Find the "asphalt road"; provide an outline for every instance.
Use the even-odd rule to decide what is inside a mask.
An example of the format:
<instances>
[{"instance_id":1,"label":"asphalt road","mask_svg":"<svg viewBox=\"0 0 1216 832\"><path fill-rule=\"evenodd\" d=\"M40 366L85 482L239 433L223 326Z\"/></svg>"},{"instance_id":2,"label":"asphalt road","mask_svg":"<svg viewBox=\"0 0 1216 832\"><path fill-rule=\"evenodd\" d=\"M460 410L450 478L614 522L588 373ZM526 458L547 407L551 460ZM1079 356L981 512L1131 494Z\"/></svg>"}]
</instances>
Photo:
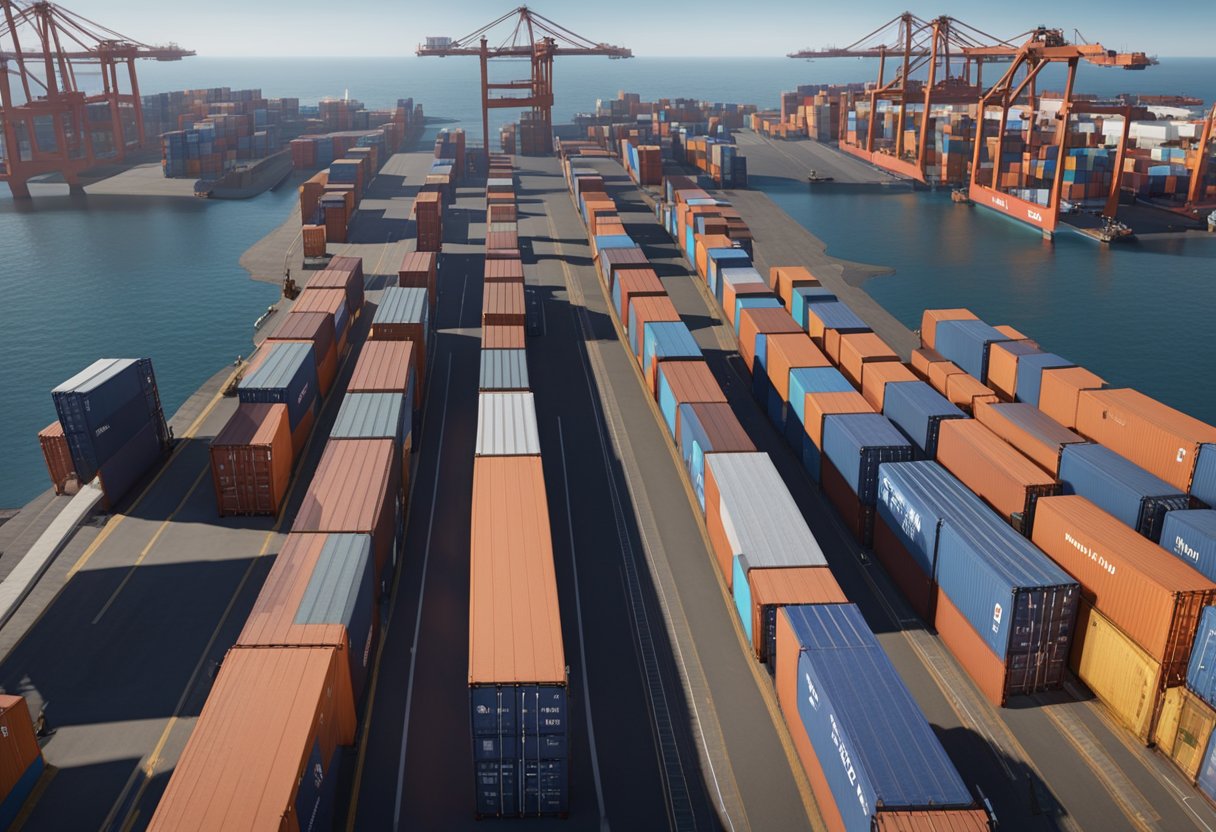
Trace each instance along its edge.
<instances>
[{"instance_id":1,"label":"asphalt road","mask_svg":"<svg viewBox=\"0 0 1216 832\"><path fill-rule=\"evenodd\" d=\"M769 452L823 547L835 576L852 602L857 603L962 774L976 792L990 799L1003 829L1149 830L1216 829L1216 815L1195 789L1186 783L1162 757L1137 745L1096 702L1080 693L1079 687L1050 696L1026 698L1005 709L992 709L946 650L909 609L877 563L866 558L750 394L750 377L735 351L733 332L723 325L702 284L693 276L637 189L616 162L598 162L620 207L625 209L626 230L646 250L683 318L693 331L735 411L759 449ZM764 206L746 215L756 235L756 262L765 275L770 265L810 265L824 257L812 235L774 234L763 221L771 212Z\"/></svg>"}]
</instances>

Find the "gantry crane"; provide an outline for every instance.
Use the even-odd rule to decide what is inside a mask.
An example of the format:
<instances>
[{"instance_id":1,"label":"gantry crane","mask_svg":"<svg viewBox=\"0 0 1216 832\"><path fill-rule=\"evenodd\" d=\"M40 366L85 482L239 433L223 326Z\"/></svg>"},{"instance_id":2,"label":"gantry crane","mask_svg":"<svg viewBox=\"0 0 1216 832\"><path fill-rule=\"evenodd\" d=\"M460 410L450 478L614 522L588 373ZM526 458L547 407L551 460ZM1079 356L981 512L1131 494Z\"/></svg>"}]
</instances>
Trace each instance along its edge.
<instances>
[{"instance_id":1,"label":"gantry crane","mask_svg":"<svg viewBox=\"0 0 1216 832\"><path fill-rule=\"evenodd\" d=\"M442 57L456 55L480 57L484 148L489 151L489 108L530 109L532 122L542 137L542 153L552 152L553 60L559 56L604 56L615 59L632 57L632 52L627 48L591 41L565 28L525 6L520 6L464 37L454 40L432 37L417 48L416 55ZM502 82L489 82L488 61L495 58L528 58L531 63L531 79ZM500 27L512 27L498 46L489 46L489 33ZM490 98L492 90L514 92L509 96Z\"/></svg>"},{"instance_id":2,"label":"gantry crane","mask_svg":"<svg viewBox=\"0 0 1216 832\"><path fill-rule=\"evenodd\" d=\"M865 95L868 99L868 115L863 123L859 113L856 144L847 140L846 130L841 129L840 148L877 166L921 182L930 182L927 170L928 115L934 105L975 105L982 93L983 62L1007 60L1014 46L952 17L942 16L927 20L906 11L846 47L799 50L788 57L805 59L850 57L879 59L878 81ZM876 146L876 122L879 101L887 101L898 107L893 147ZM914 147L908 147L905 128L909 105L922 104L924 114ZM886 74L888 57L899 61L892 78L888 80ZM854 100L843 102L841 117L843 123L849 107L855 104ZM927 81L912 79L918 73L927 74Z\"/></svg>"},{"instance_id":3,"label":"gantry crane","mask_svg":"<svg viewBox=\"0 0 1216 832\"><path fill-rule=\"evenodd\" d=\"M16 0L0 0L3 17L0 29L0 179L7 182L15 198L29 198L28 180L37 175L59 172L72 189L78 189L80 174L103 158L108 162L122 161L128 149L142 145L144 128L142 108L135 66L136 59L171 61L196 54L173 45L158 47L140 43L50 2L21 3ZM101 90L86 92L77 83L77 75L91 74L95 66L101 77ZM95 134L112 134L112 149L108 154L95 148ZM120 91L120 71L125 66L129 91ZM106 119L97 119L97 108L89 105L105 105ZM134 135L129 137L124 121L133 124Z\"/></svg>"},{"instance_id":4,"label":"gantry crane","mask_svg":"<svg viewBox=\"0 0 1216 832\"><path fill-rule=\"evenodd\" d=\"M1094 43L1069 44L1061 30L1040 27L1027 33L1027 40L1015 48L997 47L985 50L986 56L998 53L1012 61L1003 76L981 97L976 118L976 133L968 195L971 201L1035 227L1050 239L1058 226L1068 144L1070 116L1078 114L1119 115L1123 117L1123 128L1117 151L1104 214L1113 222L1118 201L1121 174L1132 114L1132 107L1091 105L1074 99L1074 86L1079 63L1085 61L1099 66L1142 69L1156 62L1143 53L1117 53ZM1044 68L1053 63L1067 64L1065 87L1057 114L1055 170L1045 205L1022 199L1002 189L1001 176L1002 152L1011 110L1024 107L1028 147L1034 145L1035 120L1038 114L1038 98L1035 92L1036 80ZM988 153L990 164L981 166L986 144L985 129L990 120L997 123L994 152ZM999 111L998 118L989 120L986 116L993 108Z\"/></svg>"}]
</instances>

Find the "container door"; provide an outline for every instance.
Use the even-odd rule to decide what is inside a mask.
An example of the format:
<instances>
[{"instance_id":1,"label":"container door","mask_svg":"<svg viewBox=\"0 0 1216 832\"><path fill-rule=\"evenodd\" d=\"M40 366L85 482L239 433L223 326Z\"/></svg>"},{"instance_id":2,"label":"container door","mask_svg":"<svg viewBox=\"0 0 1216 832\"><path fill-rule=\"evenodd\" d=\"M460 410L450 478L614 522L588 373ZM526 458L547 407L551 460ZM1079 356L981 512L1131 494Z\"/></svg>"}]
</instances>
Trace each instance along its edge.
<instances>
[{"instance_id":1,"label":"container door","mask_svg":"<svg viewBox=\"0 0 1216 832\"><path fill-rule=\"evenodd\" d=\"M476 774L476 811L478 815L518 815L518 770L517 703L514 688L503 688L491 686L474 686L470 691L474 765Z\"/></svg>"}]
</instances>

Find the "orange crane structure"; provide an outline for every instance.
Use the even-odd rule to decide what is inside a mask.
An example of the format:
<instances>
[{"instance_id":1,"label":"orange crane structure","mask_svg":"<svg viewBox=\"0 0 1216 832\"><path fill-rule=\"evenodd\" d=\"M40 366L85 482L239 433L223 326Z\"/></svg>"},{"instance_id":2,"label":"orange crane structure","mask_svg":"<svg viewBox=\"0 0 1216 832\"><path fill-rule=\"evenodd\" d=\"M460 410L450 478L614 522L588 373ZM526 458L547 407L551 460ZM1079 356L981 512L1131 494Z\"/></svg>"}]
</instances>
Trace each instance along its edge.
<instances>
[{"instance_id":1,"label":"orange crane structure","mask_svg":"<svg viewBox=\"0 0 1216 832\"><path fill-rule=\"evenodd\" d=\"M196 54L173 45L159 47L140 43L50 2L21 3L16 0L0 0L0 145L0 176L17 198L29 198L28 181L33 177L58 171L74 191L80 187L80 173L102 162L121 162L128 150L142 146L144 123L135 63L138 58L171 61ZM100 89L82 90L77 78L100 74Z\"/></svg>"},{"instance_id":2,"label":"orange crane structure","mask_svg":"<svg viewBox=\"0 0 1216 832\"><path fill-rule=\"evenodd\" d=\"M552 153L553 60L557 56L602 56L617 59L633 57L628 48L590 41L525 6L520 6L460 39L430 37L415 50L418 56L475 56L480 58L483 135L485 152L489 150L489 109L527 109L529 130L535 131L536 141L533 146L538 154ZM489 77L489 60L505 58L528 59L531 64L531 78L504 82L490 82ZM490 33L499 28L507 31L505 38L496 45L490 46ZM491 91L508 93L492 98Z\"/></svg>"}]
</instances>

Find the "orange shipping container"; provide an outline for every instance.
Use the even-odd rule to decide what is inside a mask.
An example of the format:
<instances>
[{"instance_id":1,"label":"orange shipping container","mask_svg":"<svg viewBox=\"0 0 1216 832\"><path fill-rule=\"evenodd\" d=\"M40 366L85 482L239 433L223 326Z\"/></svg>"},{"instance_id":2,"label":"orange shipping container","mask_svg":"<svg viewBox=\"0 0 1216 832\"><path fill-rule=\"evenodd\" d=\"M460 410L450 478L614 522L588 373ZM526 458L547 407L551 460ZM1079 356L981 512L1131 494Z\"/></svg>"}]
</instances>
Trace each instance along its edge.
<instances>
[{"instance_id":1,"label":"orange shipping container","mask_svg":"<svg viewBox=\"0 0 1216 832\"><path fill-rule=\"evenodd\" d=\"M1189 491L1200 448L1203 444L1216 443L1216 428L1131 389L1084 390L1078 394L1076 430L1081 434L1107 447L1183 491Z\"/></svg>"},{"instance_id":2,"label":"orange shipping container","mask_svg":"<svg viewBox=\"0 0 1216 832\"><path fill-rule=\"evenodd\" d=\"M739 353L750 372L755 372L754 363L757 336L762 333L766 335L801 333L802 329L783 307L753 308L742 309L737 328L739 335Z\"/></svg>"},{"instance_id":3,"label":"orange shipping container","mask_svg":"<svg viewBox=\"0 0 1216 832\"><path fill-rule=\"evenodd\" d=\"M540 456L481 456L474 459L470 549L469 638L468 684L566 683L566 673L547 497Z\"/></svg>"},{"instance_id":4,"label":"orange shipping container","mask_svg":"<svg viewBox=\"0 0 1216 832\"><path fill-rule=\"evenodd\" d=\"M1049 368L1042 371L1040 389L1039 408L1050 417L1069 429L1075 429L1079 395L1082 391L1103 389L1106 385L1105 381L1095 374L1081 367L1069 367L1067 368Z\"/></svg>"},{"instance_id":5,"label":"orange shipping container","mask_svg":"<svg viewBox=\"0 0 1216 832\"><path fill-rule=\"evenodd\" d=\"M763 282L759 281L748 283L731 283L723 278L722 283L722 301L721 306L725 318L733 327L736 323L735 318L738 297L772 297L772 292Z\"/></svg>"},{"instance_id":6,"label":"orange shipping container","mask_svg":"<svg viewBox=\"0 0 1216 832\"><path fill-rule=\"evenodd\" d=\"M989 359L986 384L1007 400L1013 400L1016 392L1017 376L1017 369L1020 357L1028 352L1041 352L1033 341L1024 340L992 343L989 349Z\"/></svg>"},{"instance_id":7,"label":"orange shipping container","mask_svg":"<svg viewBox=\"0 0 1216 832\"><path fill-rule=\"evenodd\" d=\"M283 404L242 403L210 445L211 469L219 516L240 515L276 515L290 483L293 461L293 448L287 406Z\"/></svg>"},{"instance_id":8,"label":"orange shipping container","mask_svg":"<svg viewBox=\"0 0 1216 832\"><path fill-rule=\"evenodd\" d=\"M1216 602L1216 584L1081 496L1059 496L1038 501L1032 541L1082 584L1082 596L1153 658L1161 663L1167 686L1183 683L1201 609Z\"/></svg>"},{"instance_id":9,"label":"orange shipping container","mask_svg":"<svg viewBox=\"0 0 1216 832\"><path fill-rule=\"evenodd\" d=\"M943 357L934 350L926 347L921 347L914 350L911 355L911 366L914 372L922 379L927 381L929 377L929 373L931 365L946 361Z\"/></svg>"},{"instance_id":10,"label":"orange shipping container","mask_svg":"<svg viewBox=\"0 0 1216 832\"><path fill-rule=\"evenodd\" d=\"M0 799L10 820L14 819L23 804L38 782L44 767L42 755L26 700L21 696L0 694L0 737L4 738L0 746Z\"/></svg>"},{"instance_id":11,"label":"orange shipping container","mask_svg":"<svg viewBox=\"0 0 1216 832\"><path fill-rule=\"evenodd\" d=\"M947 375L945 396L954 404L970 413L978 402L987 401L998 402L999 399L992 390L968 374L961 372Z\"/></svg>"},{"instance_id":12,"label":"orange shipping container","mask_svg":"<svg viewBox=\"0 0 1216 832\"><path fill-rule=\"evenodd\" d=\"M484 269L484 282L524 282L524 275L522 265L522 261L519 257L509 258L486 259Z\"/></svg>"},{"instance_id":13,"label":"orange shipping container","mask_svg":"<svg viewBox=\"0 0 1216 832\"><path fill-rule=\"evenodd\" d=\"M827 358L813 343L804 332L771 334L766 337L766 370L770 382L782 401L788 402L790 370L797 368L831 367Z\"/></svg>"},{"instance_id":14,"label":"orange shipping container","mask_svg":"<svg viewBox=\"0 0 1216 832\"><path fill-rule=\"evenodd\" d=\"M802 286L817 286L821 283L805 267L797 266L778 266L770 268L769 285L784 302L788 311L792 312L791 303L793 289Z\"/></svg>"},{"instance_id":15,"label":"orange shipping container","mask_svg":"<svg viewBox=\"0 0 1216 832\"><path fill-rule=\"evenodd\" d=\"M617 312L623 328L627 326L630 300L636 297L666 295L666 290L653 268L622 268L617 271L613 290L615 298L619 296L620 302Z\"/></svg>"},{"instance_id":16,"label":"orange shipping container","mask_svg":"<svg viewBox=\"0 0 1216 832\"><path fill-rule=\"evenodd\" d=\"M414 251L406 254L398 270L398 286L405 287L419 287L427 289L427 296L433 313L437 297L437 282L438 254L434 252L424 252Z\"/></svg>"},{"instance_id":17,"label":"orange shipping container","mask_svg":"<svg viewBox=\"0 0 1216 832\"><path fill-rule=\"evenodd\" d=\"M304 257L323 257L326 253L326 229L324 225L305 225L302 227L303 249Z\"/></svg>"},{"instance_id":18,"label":"orange shipping container","mask_svg":"<svg viewBox=\"0 0 1216 832\"><path fill-rule=\"evenodd\" d=\"M324 313L330 315L335 322L336 348L339 355L345 351L349 329L350 316L344 313L347 307L346 292L341 289L313 288L305 288L292 307L292 314L315 313ZM336 324L340 318L349 324L337 332Z\"/></svg>"},{"instance_id":19,"label":"orange shipping container","mask_svg":"<svg viewBox=\"0 0 1216 832\"><path fill-rule=\"evenodd\" d=\"M339 770L337 748L355 742L356 718L353 696L338 652L332 648L235 649L229 651L147 829L157 832L183 832L187 830L274 830L300 832L319 820L325 824L334 809L323 800ZM296 810L299 805L320 808L322 817L301 817Z\"/></svg>"},{"instance_id":20,"label":"orange shipping container","mask_svg":"<svg viewBox=\"0 0 1216 832\"><path fill-rule=\"evenodd\" d=\"M892 383L900 383L918 380L915 374L905 365L897 361L878 361L864 364L861 391L867 402L880 414L883 410L887 386Z\"/></svg>"},{"instance_id":21,"label":"orange shipping container","mask_svg":"<svg viewBox=\"0 0 1216 832\"><path fill-rule=\"evenodd\" d=\"M1020 532L1025 533L1032 527L1036 503L1040 498L1058 494L1060 487L1053 478L978 421L971 419L947 419L940 423L936 460L972 491L983 499Z\"/></svg>"},{"instance_id":22,"label":"orange shipping container","mask_svg":"<svg viewBox=\"0 0 1216 832\"><path fill-rule=\"evenodd\" d=\"M928 381L941 395L947 395L948 381L951 376L966 373L951 361L943 361L930 363L928 371Z\"/></svg>"},{"instance_id":23,"label":"orange shipping container","mask_svg":"<svg viewBox=\"0 0 1216 832\"><path fill-rule=\"evenodd\" d=\"M487 325L482 328L482 349L526 349L525 327L518 325Z\"/></svg>"},{"instance_id":24,"label":"orange shipping container","mask_svg":"<svg viewBox=\"0 0 1216 832\"><path fill-rule=\"evenodd\" d=\"M39 432L38 437L54 490L57 495L74 491L78 483L70 482L75 480L75 472L69 445L60 422L56 421Z\"/></svg>"},{"instance_id":25,"label":"orange shipping container","mask_svg":"<svg viewBox=\"0 0 1216 832\"><path fill-rule=\"evenodd\" d=\"M1055 422L1029 404L1021 403L997 404L986 402L975 407L975 418L998 436L1054 477L1058 475L1061 451L1064 445L1085 442L1083 438ZM1010 408L1030 408L1026 412L1034 416L1033 421L1010 418Z\"/></svg>"},{"instance_id":26,"label":"orange shipping container","mask_svg":"<svg viewBox=\"0 0 1216 832\"><path fill-rule=\"evenodd\" d=\"M747 581L750 586L752 647L755 657L762 662L768 660L769 638L774 638L778 607L805 604L848 604L847 598L835 580L829 568L824 566L797 567L752 568L747 571Z\"/></svg>"},{"instance_id":27,"label":"orange shipping container","mask_svg":"<svg viewBox=\"0 0 1216 832\"><path fill-rule=\"evenodd\" d=\"M844 333L840 337L838 367L855 387L861 388L863 373L863 365L870 362L899 362L899 356L874 332Z\"/></svg>"},{"instance_id":28,"label":"orange shipping container","mask_svg":"<svg viewBox=\"0 0 1216 832\"><path fill-rule=\"evenodd\" d=\"M492 282L483 284L482 326L499 324L524 326L526 322L524 288L523 283Z\"/></svg>"},{"instance_id":29,"label":"orange shipping container","mask_svg":"<svg viewBox=\"0 0 1216 832\"><path fill-rule=\"evenodd\" d=\"M921 327L921 345L930 348L935 348L936 327L939 322L950 320L976 320L977 316L967 309L963 308L954 308L950 309L928 309L923 312Z\"/></svg>"},{"instance_id":30,"label":"orange shipping container","mask_svg":"<svg viewBox=\"0 0 1216 832\"><path fill-rule=\"evenodd\" d=\"M670 298L665 294L659 295L635 297L631 302L627 327L631 343L636 343L635 360L640 364L642 358L644 325L651 322L679 322L681 319Z\"/></svg>"}]
</instances>

